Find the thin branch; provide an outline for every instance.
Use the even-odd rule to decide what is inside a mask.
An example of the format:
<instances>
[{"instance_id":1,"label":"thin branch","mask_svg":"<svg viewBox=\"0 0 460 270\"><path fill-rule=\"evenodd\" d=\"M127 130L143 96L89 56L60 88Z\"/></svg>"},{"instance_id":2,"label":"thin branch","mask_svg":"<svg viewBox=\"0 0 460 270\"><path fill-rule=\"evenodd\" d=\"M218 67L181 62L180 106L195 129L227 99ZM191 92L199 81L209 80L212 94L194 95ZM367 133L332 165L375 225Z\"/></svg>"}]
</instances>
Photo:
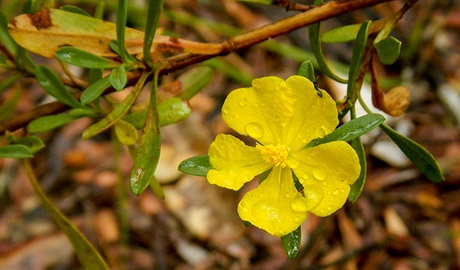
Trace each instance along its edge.
<instances>
[{"instance_id":1,"label":"thin branch","mask_svg":"<svg viewBox=\"0 0 460 270\"><path fill-rule=\"evenodd\" d=\"M165 74L219 56L225 55L235 51L249 47L264 41L293 31L312 24L343 14L393 0L356 0L352 1L329 2L301 13L297 14L248 32L228 39L218 44L210 44L211 46L216 45L220 48L215 54L201 55L185 53L170 57L158 62L157 65L163 67L159 74ZM46 115L50 115L62 112L68 109L68 107L57 102L53 102L38 107L24 114L15 116L0 124L0 134L8 130L12 131L24 127L33 120ZM129 81L134 84L141 74L133 74Z\"/></svg>"}]
</instances>

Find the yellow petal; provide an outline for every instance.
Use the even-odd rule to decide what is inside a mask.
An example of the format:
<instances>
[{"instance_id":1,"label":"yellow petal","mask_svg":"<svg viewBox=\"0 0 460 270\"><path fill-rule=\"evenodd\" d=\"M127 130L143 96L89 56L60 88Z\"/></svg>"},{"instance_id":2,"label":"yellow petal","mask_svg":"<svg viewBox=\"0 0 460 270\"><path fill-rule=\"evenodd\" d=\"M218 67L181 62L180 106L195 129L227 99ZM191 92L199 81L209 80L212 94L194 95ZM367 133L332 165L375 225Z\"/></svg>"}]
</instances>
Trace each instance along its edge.
<instances>
[{"instance_id":1,"label":"yellow petal","mask_svg":"<svg viewBox=\"0 0 460 270\"><path fill-rule=\"evenodd\" d=\"M333 131L338 124L337 113L334 100L323 90L323 98L318 96L312 82L302 76L291 76L285 81L277 77L270 76L256 79L252 82L252 87L237 89L230 93L222 107L223 117L228 126L243 135L247 135L259 141L264 145L273 144L285 145L294 150L300 149L313 139L326 135Z\"/></svg>"},{"instance_id":2,"label":"yellow petal","mask_svg":"<svg viewBox=\"0 0 460 270\"><path fill-rule=\"evenodd\" d=\"M336 141L305 149L295 153L292 153L290 159L298 162L291 161L292 164L298 164L297 167L293 168L294 172L304 187L304 193L306 198L310 198L317 202L317 206L308 211L318 216L326 216L331 214L343 206L350 191L350 185L356 181L360 172L360 166L358 156L352 147L345 142L341 141Z\"/></svg>"},{"instance_id":3,"label":"yellow petal","mask_svg":"<svg viewBox=\"0 0 460 270\"><path fill-rule=\"evenodd\" d=\"M246 145L238 139L230 135L219 134L209 148L208 153L212 169L208 171L207 178L209 183L219 185L219 186L235 190L239 189L245 183L251 180L257 175L269 169L272 165L261 155L259 150L254 147L250 147Z\"/></svg>"},{"instance_id":4,"label":"yellow petal","mask_svg":"<svg viewBox=\"0 0 460 270\"><path fill-rule=\"evenodd\" d=\"M253 80L252 87L236 89L229 94L224 103L222 109L222 116L227 125L242 135L247 135L259 141L264 145L273 144L281 144L285 131L285 126L291 117L293 112L292 103L292 91L286 87L284 80L274 76L270 76Z\"/></svg>"},{"instance_id":5,"label":"yellow petal","mask_svg":"<svg viewBox=\"0 0 460 270\"><path fill-rule=\"evenodd\" d=\"M286 130L286 140L284 144L290 147L294 151L300 149L313 139L325 136L333 131L338 124L338 116L335 102L326 91L322 91L322 97L318 96L316 91L312 82L301 76L291 76L286 81L286 86L294 92L294 102L293 107L294 111Z\"/></svg>"},{"instance_id":6,"label":"yellow petal","mask_svg":"<svg viewBox=\"0 0 460 270\"><path fill-rule=\"evenodd\" d=\"M253 225L262 229L275 236L282 236L287 234L299 227L306 217L306 213L312 205L308 205L308 201L296 190L292 176L292 171L288 168L274 167L267 178L256 188L245 195L238 206L238 213L242 219L249 222Z\"/></svg>"}]
</instances>

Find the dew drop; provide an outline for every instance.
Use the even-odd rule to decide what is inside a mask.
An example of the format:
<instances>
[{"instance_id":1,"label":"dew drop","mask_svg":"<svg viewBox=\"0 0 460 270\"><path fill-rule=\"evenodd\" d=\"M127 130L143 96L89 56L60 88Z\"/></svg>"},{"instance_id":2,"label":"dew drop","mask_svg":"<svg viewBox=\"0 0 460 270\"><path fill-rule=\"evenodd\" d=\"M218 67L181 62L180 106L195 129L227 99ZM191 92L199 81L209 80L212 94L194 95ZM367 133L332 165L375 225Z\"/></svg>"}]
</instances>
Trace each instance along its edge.
<instances>
[{"instance_id":1,"label":"dew drop","mask_svg":"<svg viewBox=\"0 0 460 270\"><path fill-rule=\"evenodd\" d=\"M227 107L223 107L222 109L222 113L224 114L228 114L229 112L228 108Z\"/></svg>"},{"instance_id":2,"label":"dew drop","mask_svg":"<svg viewBox=\"0 0 460 270\"><path fill-rule=\"evenodd\" d=\"M246 213L249 212L248 206L246 202L240 202L239 206L239 210Z\"/></svg>"},{"instance_id":3,"label":"dew drop","mask_svg":"<svg viewBox=\"0 0 460 270\"><path fill-rule=\"evenodd\" d=\"M324 168L320 167L318 167L313 170L313 175L317 180L321 181L325 180L326 176L326 172Z\"/></svg>"},{"instance_id":4,"label":"dew drop","mask_svg":"<svg viewBox=\"0 0 460 270\"><path fill-rule=\"evenodd\" d=\"M333 192L333 195L336 196L340 194L340 190L339 189L335 189Z\"/></svg>"},{"instance_id":5,"label":"dew drop","mask_svg":"<svg viewBox=\"0 0 460 270\"><path fill-rule=\"evenodd\" d=\"M242 106L243 106L247 104L248 102L246 98L242 98L237 102Z\"/></svg>"},{"instance_id":6,"label":"dew drop","mask_svg":"<svg viewBox=\"0 0 460 270\"><path fill-rule=\"evenodd\" d=\"M332 206L329 205L327 208L327 209L329 212L332 211L333 207L332 209Z\"/></svg>"},{"instance_id":7,"label":"dew drop","mask_svg":"<svg viewBox=\"0 0 460 270\"><path fill-rule=\"evenodd\" d=\"M263 127L259 124L254 122L250 123L249 123L245 126L245 130L247 134L251 137L255 139L258 139L262 137L264 133Z\"/></svg>"},{"instance_id":8,"label":"dew drop","mask_svg":"<svg viewBox=\"0 0 460 270\"><path fill-rule=\"evenodd\" d=\"M307 200L307 206L306 206L308 210L312 209L318 205L320 204L323 199L324 195L323 194L323 189L318 185L308 185L304 187L304 195Z\"/></svg>"},{"instance_id":9,"label":"dew drop","mask_svg":"<svg viewBox=\"0 0 460 270\"><path fill-rule=\"evenodd\" d=\"M298 199L296 199L291 202L291 207L293 211L298 212L305 212L309 210L309 208L307 208L307 205L304 200Z\"/></svg>"}]
</instances>

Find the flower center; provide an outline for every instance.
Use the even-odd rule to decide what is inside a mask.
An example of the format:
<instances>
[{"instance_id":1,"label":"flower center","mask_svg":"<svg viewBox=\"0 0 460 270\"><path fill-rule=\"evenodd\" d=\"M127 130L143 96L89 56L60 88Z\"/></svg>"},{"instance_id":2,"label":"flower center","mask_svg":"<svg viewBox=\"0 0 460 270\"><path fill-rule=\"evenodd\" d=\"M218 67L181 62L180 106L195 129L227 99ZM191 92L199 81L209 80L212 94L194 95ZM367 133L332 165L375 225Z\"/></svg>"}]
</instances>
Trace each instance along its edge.
<instances>
[{"instance_id":1,"label":"flower center","mask_svg":"<svg viewBox=\"0 0 460 270\"><path fill-rule=\"evenodd\" d=\"M281 145L271 145L263 146L259 144L258 143L255 147L259 149L266 159L269 162L275 166L280 166L283 168L287 166L288 166L287 160L289 155L289 150L290 149L285 146Z\"/></svg>"}]
</instances>

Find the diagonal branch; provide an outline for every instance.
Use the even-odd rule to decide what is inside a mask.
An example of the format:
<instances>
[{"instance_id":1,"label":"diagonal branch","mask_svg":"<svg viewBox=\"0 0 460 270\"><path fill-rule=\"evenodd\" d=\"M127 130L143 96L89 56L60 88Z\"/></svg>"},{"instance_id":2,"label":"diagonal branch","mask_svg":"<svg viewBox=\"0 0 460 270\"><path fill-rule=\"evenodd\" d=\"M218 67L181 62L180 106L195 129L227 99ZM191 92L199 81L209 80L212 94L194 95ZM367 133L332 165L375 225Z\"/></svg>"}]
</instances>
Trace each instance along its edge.
<instances>
[{"instance_id":1,"label":"diagonal branch","mask_svg":"<svg viewBox=\"0 0 460 270\"><path fill-rule=\"evenodd\" d=\"M225 55L235 51L249 47L264 41L293 31L312 24L343 14L393 0L340 0L329 2L301 13L294 15L234 37L227 39L220 43L212 44L208 45L217 49L213 54L200 55L198 54L185 53L167 58L158 62L156 66L161 68L160 74L165 74L219 56ZM27 113L10 118L0 124L0 134L8 130L13 131L26 126L29 122L40 117L60 113L70 108L58 102L52 102L40 106ZM129 83L134 84L141 74L137 73L130 77ZM114 90L109 89L106 93Z\"/></svg>"}]
</instances>

